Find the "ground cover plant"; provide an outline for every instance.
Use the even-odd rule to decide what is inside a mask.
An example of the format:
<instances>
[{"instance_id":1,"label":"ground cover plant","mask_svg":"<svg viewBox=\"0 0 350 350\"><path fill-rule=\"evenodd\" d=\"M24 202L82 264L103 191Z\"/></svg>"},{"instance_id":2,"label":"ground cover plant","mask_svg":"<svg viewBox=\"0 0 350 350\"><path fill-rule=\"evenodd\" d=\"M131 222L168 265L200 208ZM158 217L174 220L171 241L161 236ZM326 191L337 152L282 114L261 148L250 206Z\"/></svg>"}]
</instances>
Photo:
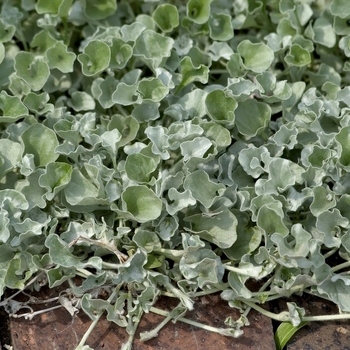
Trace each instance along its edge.
<instances>
[{"instance_id":1,"label":"ground cover plant","mask_svg":"<svg viewBox=\"0 0 350 350\"><path fill-rule=\"evenodd\" d=\"M98 0L2 0L1 5L0 28L0 288L1 304L9 313L31 318L36 313L23 311L29 305L15 301L15 295L4 298L5 291L37 290L47 284L51 289L67 281L71 288L59 296L59 301L72 315L80 308L92 318L92 326L76 349L90 349L85 340L104 311L109 320L127 329L130 337L123 349L130 349L137 325L144 312L163 312L153 306L160 294L179 298L179 306L165 316L165 321L183 319L186 311L193 309L193 297L218 292L232 307L241 310L241 319L226 319L227 329L211 329L233 338L241 335L249 321L249 310L253 308L283 323L277 340L282 348L291 333L306 322L318 319L350 318L350 210L350 8L346 0L172 0ZM260 304L296 293L308 293L331 300L339 306L339 314L306 318L304 309L288 302L288 310L276 315L261 308ZM259 292L250 290L246 284L251 279L262 282ZM144 340L156 336L162 325L142 336ZM341 258L341 264L333 265L332 255ZM82 284L74 283L76 276L83 278ZM102 290L109 297L100 298Z\"/></svg>"}]
</instances>

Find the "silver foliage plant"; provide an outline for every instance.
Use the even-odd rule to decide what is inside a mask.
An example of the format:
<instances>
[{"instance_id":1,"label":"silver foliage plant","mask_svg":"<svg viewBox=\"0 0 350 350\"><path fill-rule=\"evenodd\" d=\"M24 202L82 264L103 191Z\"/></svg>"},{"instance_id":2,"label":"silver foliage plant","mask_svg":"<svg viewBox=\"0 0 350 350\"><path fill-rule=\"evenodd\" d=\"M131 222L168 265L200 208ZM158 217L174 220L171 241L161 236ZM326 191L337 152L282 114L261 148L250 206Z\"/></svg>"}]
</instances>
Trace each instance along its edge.
<instances>
[{"instance_id":1,"label":"silver foliage plant","mask_svg":"<svg viewBox=\"0 0 350 350\"><path fill-rule=\"evenodd\" d=\"M157 312L171 319L186 321L185 311L193 308L193 297L217 292L243 315L239 320L226 319L226 329L210 329L226 335L239 336L248 321L251 307L279 320L297 325L312 318L304 316L305 311L293 303L288 304L289 310L277 315L267 312L257 304L303 292L331 300L339 306L340 313L333 318L349 317L350 309L350 136L350 8L345 0L263 0L259 1L237 0L131 0L125 1L105 0L5 0L1 2L0 33L0 296L7 290L38 290L45 284L52 288L68 282L70 287L57 300L73 314L80 308L90 316L94 325L105 311L109 320L127 329L130 338L124 349L130 348L135 331L143 312ZM170 314L154 308L154 303L161 294L178 298L180 303ZM14 315L23 305L10 297L0 303ZM260 291L252 291L245 285L250 278L260 282ZM161 326L142 336L146 340L156 335ZM85 344L89 331L76 349L90 349ZM100 297L102 289L109 294L108 301ZM82 278L82 284L75 284L76 277Z\"/></svg>"}]
</instances>

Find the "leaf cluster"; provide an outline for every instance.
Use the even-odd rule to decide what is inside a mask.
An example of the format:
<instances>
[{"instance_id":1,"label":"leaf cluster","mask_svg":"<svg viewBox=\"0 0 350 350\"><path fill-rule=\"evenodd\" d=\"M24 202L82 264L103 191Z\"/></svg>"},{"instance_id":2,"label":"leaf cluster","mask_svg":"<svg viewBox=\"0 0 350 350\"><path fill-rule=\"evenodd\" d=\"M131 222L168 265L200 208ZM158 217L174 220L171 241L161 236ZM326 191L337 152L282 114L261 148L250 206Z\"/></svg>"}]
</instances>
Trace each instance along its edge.
<instances>
[{"instance_id":1,"label":"leaf cluster","mask_svg":"<svg viewBox=\"0 0 350 350\"><path fill-rule=\"evenodd\" d=\"M241 309L243 318L220 333L238 336L251 306L280 297L305 292L332 300L343 313L349 313L350 217L348 206L350 202L350 65L350 7L342 0L325 1L271 0L256 1L240 0L141 1L87 0L5 0L1 2L0 37L0 296L8 289L41 288L43 278L51 288L68 281L83 310L97 323L99 313L107 312L107 319L127 329L131 340L143 312L149 312L160 294L178 297L181 305L168 317L175 319L193 307L194 296L217 292L232 306ZM292 307L279 319L297 326L305 319L299 308ZM263 286L257 293L246 286L249 279L261 281ZM100 298L101 290L110 294L108 301ZM84 277L81 285L74 284L76 276Z\"/></svg>"}]
</instances>

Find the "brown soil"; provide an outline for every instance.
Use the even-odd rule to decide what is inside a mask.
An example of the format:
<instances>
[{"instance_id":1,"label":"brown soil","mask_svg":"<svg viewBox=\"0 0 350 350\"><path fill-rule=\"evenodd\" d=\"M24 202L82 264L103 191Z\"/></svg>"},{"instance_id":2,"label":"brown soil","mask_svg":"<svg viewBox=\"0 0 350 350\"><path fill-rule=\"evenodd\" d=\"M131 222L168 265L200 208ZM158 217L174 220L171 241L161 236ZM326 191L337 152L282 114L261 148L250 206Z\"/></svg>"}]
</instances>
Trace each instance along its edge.
<instances>
[{"instance_id":1,"label":"brown soil","mask_svg":"<svg viewBox=\"0 0 350 350\"><path fill-rule=\"evenodd\" d=\"M180 322L169 322L159 333L158 337L146 342L139 341L140 333L154 328L165 318L151 313L145 314L140 323L133 344L133 350L159 349L186 350L205 350L218 348L222 350L240 350L257 349L257 343L261 350L268 350L275 349L271 320L252 310L248 317L252 325L244 328L244 335L238 338L227 337ZM3 328L3 336L12 333L12 345L14 350L74 350L91 323L90 319L82 312L73 317L64 309L60 308L56 310L36 316L31 320L26 320L22 318L10 318L10 333L7 328ZM220 299L219 295L211 295L195 299L194 311L186 313L186 317L199 322L216 327L227 328L223 321L230 315L236 320L239 316L239 312L229 307L226 302ZM87 341L88 345L96 350L118 350L129 337L124 329L102 318ZM178 304L177 300L163 297L157 302L156 307L165 310L170 310ZM43 290L36 296L44 298L52 297L57 290ZM2 344L9 343L10 339L4 339ZM1 316L1 322L5 321Z\"/></svg>"}]
</instances>

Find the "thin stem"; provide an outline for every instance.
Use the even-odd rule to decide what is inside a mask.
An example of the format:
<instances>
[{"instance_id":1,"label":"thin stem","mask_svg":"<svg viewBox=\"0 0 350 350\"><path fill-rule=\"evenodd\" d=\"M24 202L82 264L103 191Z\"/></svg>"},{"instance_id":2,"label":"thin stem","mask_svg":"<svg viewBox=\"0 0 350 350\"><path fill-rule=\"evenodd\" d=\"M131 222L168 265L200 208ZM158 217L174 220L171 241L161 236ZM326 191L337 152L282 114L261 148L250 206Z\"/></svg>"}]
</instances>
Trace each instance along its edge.
<instances>
[{"instance_id":1,"label":"thin stem","mask_svg":"<svg viewBox=\"0 0 350 350\"><path fill-rule=\"evenodd\" d=\"M290 322L290 316L288 312L284 311L278 314L273 313L268 311L253 303L248 301L244 301L245 304L261 313L262 314L266 316L275 320L283 322L286 321ZM346 314L322 315L316 316L306 316L302 317L301 321L303 322L320 321L326 321L337 320L350 319L350 314L348 313Z\"/></svg>"},{"instance_id":2,"label":"thin stem","mask_svg":"<svg viewBox=\"0 0 350 350\"><path fill-rule=\"evenodd\" d=\"M214 327L197 322L183 317L178 317L177 320L190 325L213 332L221 334L223 333L223 329L221 328ZM151 307L149 311L159 315L163 316L168 318L169 312L153 307Z\"/></svg>"},{"instance_id":3,"label":"thin stem","mask_svg":"<svg viewBox=\"0 0 350 350\"><path fill-rule=\"evenodd\" d=\"M104 312L104 309L97 314L95 319L90 325L88 329L85 333L78 345L77 348L82 347L86 344L85 343L93 330L97 324ZM118 292L120 288L120 285L118 285L110 296L107 300L108 303L112 303L110 302L114 299Z\"/></svg>"},{"instance_id":4,"label":"thin stem","mask_svg":"<svg viewBox=\"0 0 350 350\"><path fill-rule=\"evenodd\" d=\"M282 312L278 314L273 313L268 311L257 305L256 304L245 300L244 303L249 306L249 307L254 309L260 313L272 319L283 322L286 321L290 321L290 317L288 312L286 311Z\"/></svg>"},{"instance_id":5,"label":"thin stem","mask_svg":"<svg viewBox=\"0 0 350 350\"><path fill-rule=\"evenodd\" d=\"M339 249L340 248L336 247L324 254L324 258L326 259L328 258L338 251Z\"/></svg>"},{"instance_id":6,"label":"thin stem","mask_svg":"<svg viewBox=\"0 0 350 350\"><path fill-rule=\"evenodd\" d=\"M336 266L331 269L333 271L331 272L335 272L337 271L345 268L350 267L350 261L347 261L343 263Z\"/></svg>"},{"instance_id":7,"label":"thin stem","mask_svg":"<svg viewBox=\"0 0 350 350\"><path fill-rule=\"evenodd\" d=\"M22 314L11 314L10 316L14 318L19 318L23 317L26 319L31 319L35 316L44 313L46 313L53 310L63 307L63 305L58 305L45 309L36 311Z\"/></svg>"}]
</instances>

